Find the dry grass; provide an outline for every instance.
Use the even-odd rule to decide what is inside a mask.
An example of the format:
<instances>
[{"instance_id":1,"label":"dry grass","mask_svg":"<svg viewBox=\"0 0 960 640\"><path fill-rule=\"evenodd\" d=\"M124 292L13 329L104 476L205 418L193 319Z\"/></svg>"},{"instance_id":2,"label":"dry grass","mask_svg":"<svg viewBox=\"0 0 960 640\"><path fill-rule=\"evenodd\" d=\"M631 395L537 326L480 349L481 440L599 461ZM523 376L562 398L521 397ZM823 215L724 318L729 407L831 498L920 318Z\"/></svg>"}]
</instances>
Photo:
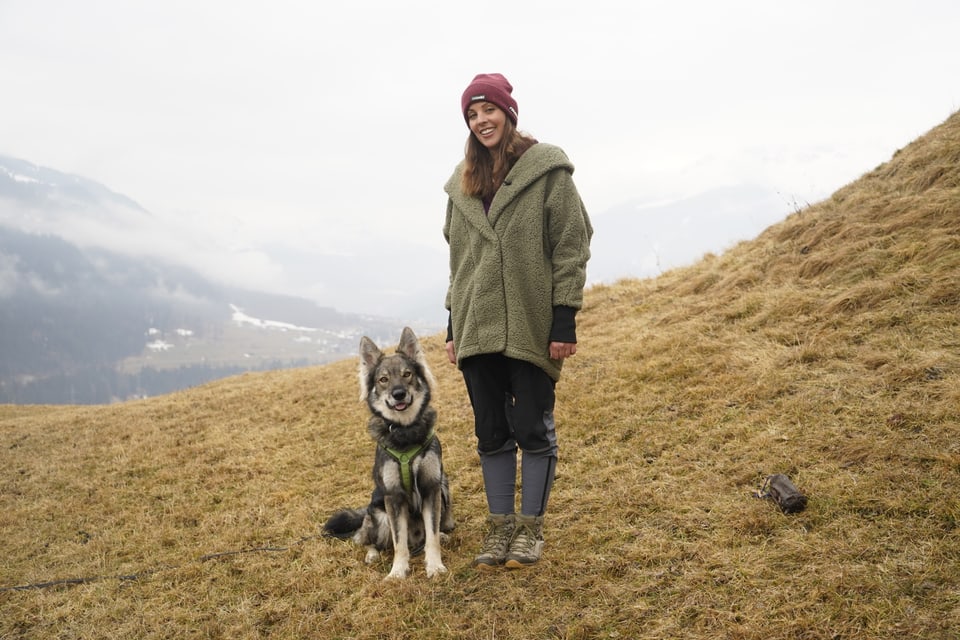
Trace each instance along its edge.
<instances>
[{"instance_id":1,"label":"dry grass","mask_svg":"<svg viewBox=\"0 0 960 640\"><path fill-rule=\"evenodd\" d=\"M445 363L439 335L424 344L439 382L440 427L459 525L444 551L450 574L428 582L416 560L414 577L403 583L382 582L388 565L366 567L360 548L317 536L319 524L336 508L362 505L368 497L371 450L356 393L355 360L301 370L245 375L164 397L104 407L0 407L0 638L732 638L954 638L960 620L960 115L956 115L863 178L732 250L654 279L591 288L581 319L581 349L558 386L561 461L548 519L546 558L532 571L486 575L469 567L481 536L485 508L467 398L457 372ZM811 499L807 511L790 517L751 495L767 473L786 472ZM38 586L67 578L78 583Z\"/></svg>"}]
</instances>

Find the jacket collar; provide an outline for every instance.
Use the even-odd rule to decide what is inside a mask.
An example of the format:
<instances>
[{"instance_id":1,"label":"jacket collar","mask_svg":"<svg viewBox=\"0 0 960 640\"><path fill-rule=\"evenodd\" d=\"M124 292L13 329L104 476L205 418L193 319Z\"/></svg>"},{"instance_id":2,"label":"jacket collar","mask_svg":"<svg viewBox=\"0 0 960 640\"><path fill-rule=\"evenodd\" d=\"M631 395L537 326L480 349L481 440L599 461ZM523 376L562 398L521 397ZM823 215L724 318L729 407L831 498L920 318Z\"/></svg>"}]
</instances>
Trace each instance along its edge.
<instances>
[{"instance_id":1,"label":"jacket collar","mask_svg":"<svg viewBox=\"0 0 960 640\"><path fill-rule=\"evenodd\" d=\"M558 168L564 168L572 173L574 168L564 152L558 147L543 143L537 143L528 149L517 161L494 196L488 212L484 211L483 204L479 198L465 196L460 189L460 180L463 169L463 162L459 164L445 186L445 190L455 206L470 223L491 239L496 237L493 227L503 210L529 185L544 175Z\"/></svg>"}]
</instances>

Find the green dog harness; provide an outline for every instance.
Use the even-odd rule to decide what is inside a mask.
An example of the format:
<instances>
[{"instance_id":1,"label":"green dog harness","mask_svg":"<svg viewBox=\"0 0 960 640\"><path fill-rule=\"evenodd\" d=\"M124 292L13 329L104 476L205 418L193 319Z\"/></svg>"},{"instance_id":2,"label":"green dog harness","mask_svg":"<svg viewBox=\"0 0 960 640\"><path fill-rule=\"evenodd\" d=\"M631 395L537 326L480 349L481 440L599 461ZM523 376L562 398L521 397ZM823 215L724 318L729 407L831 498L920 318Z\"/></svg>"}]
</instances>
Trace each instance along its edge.
<instances>
[{"instance_id":1,"label":"green dog harness","mask_svg":"<svg viewBox=\"0 0 960 640\"><path fill-rule=\"evenodd\" d=\"M379 446L393 457L400 464L402 485L407 493L411 494L413 489L412 460L420 453L429 446L434 438L434 431L431 429L424 441L419 445L404 451L400 451L387 447L381 442Z\"/></svg>"}]
</instances>

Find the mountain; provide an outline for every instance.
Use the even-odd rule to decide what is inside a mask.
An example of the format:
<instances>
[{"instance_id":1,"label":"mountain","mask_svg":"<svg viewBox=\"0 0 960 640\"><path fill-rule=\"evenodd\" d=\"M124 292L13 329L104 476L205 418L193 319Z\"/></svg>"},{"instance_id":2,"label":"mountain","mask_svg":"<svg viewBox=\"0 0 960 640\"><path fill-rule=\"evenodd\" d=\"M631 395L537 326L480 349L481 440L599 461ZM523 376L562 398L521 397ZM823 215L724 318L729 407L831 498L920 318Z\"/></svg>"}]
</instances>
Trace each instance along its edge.
<instances>
[{"instance_id":1,"label":"mountain","mask_svg":"<svg viewBox=\"0 0 960 640\"><path fill-rule=\"evenodd\" d=\"M37 235L0 226L0 393L0 402L35 403L103 403L131 397L164 393L242 371L318 364L354 354L361 334L387 336L393 334L397 320L341 313L298 298L219 286L186 268L152 259L136 259L97 249L83 250L55 236Z\"/></svg>"},{"instance_id":2,"label":"mountain","mask_svg":"<svg viewBox=\"0 0 960 640\"><path fill-rule=\"evenodd\" d=\"M416 279L385 277L380 262L368 259L375 246L341 247L313 250L301 247L295 241L285 245L265 238L234 237L229 228L213 225L195 215L150 212L136 201L92 180L0 155L0 224L22 231L57 236L85 250L99 249L139 259L149 258L189 268L211 281L233 287L260 290L313 300L320 305L349 313L376 314L418 323L444 322L442 303L446 283L445 256L441 247L397 243L386 247L402 258L407 272L419 274Z\"/></svg>"},{"instance_id":3,"label":"mountain","mask_svg":"<svg viewBox=\"0 0 960 640\"><path fill-rule=\"evenodd\" d=\"M94 213L99 212L107 213L111 209L123 209L139 215L150 216L147 211L131 198L112 191L105 186L89 179L33 164L21 159L0 155L0 199L11 200L19 205L22 212L28 214L39 209L46 213L43 220L37 218L36 222L48 227L57 220L55 215L81 209Z\"/></svg>"},{"instance_id":4,"label":"mountain","mask_svg":"<svg viewBox=\"0 0 960 640\"><path fill-rule=\"evenodd\" d=\"M300 298L228 286L214 282L189 267L154 256L106 249L96 236L102 232L123 240L125 227L140 230L160 223L138 203L97 183L6 157L0 159L0 402L29 403L101 403L171 391L243 371L318 364L354 354L360 335L392 336L401 320L340 312Z\"/></svg>"}]
</instances>

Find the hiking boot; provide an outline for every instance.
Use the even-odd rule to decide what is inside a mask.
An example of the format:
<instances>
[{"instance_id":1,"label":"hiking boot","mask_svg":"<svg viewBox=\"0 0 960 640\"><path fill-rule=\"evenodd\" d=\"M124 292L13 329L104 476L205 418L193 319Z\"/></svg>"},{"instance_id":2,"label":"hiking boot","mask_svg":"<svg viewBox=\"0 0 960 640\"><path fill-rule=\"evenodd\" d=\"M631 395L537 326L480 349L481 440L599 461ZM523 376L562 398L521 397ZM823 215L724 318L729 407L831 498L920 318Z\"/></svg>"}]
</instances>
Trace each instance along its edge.
<instances>
[{"instance_id":1,"label":"hiking boot","mask_svg":"<svg viewBox=\"0 0 960 640\"><path fill-rule=\"evenodd\" d=\"M488 518L489 530L483 542L480 552L473 561L473 565L482 570L488 570L493 569L503 564L513 536L515 518L514 514L490 514Z\"/></svg>"},{"instance_id":2,"label":"hiking boot","mask_svg":"<svg viewBox=\"0 0 960 640\"><path fill-rule=\"evenodd\" d=\"M515 526L514 535L505 559L505 566L512 569L521 568L535 564L540 559L544 542L542 534L543 516L535 516L517 515L515 519Z\"/></svg>"}]
</instances>

